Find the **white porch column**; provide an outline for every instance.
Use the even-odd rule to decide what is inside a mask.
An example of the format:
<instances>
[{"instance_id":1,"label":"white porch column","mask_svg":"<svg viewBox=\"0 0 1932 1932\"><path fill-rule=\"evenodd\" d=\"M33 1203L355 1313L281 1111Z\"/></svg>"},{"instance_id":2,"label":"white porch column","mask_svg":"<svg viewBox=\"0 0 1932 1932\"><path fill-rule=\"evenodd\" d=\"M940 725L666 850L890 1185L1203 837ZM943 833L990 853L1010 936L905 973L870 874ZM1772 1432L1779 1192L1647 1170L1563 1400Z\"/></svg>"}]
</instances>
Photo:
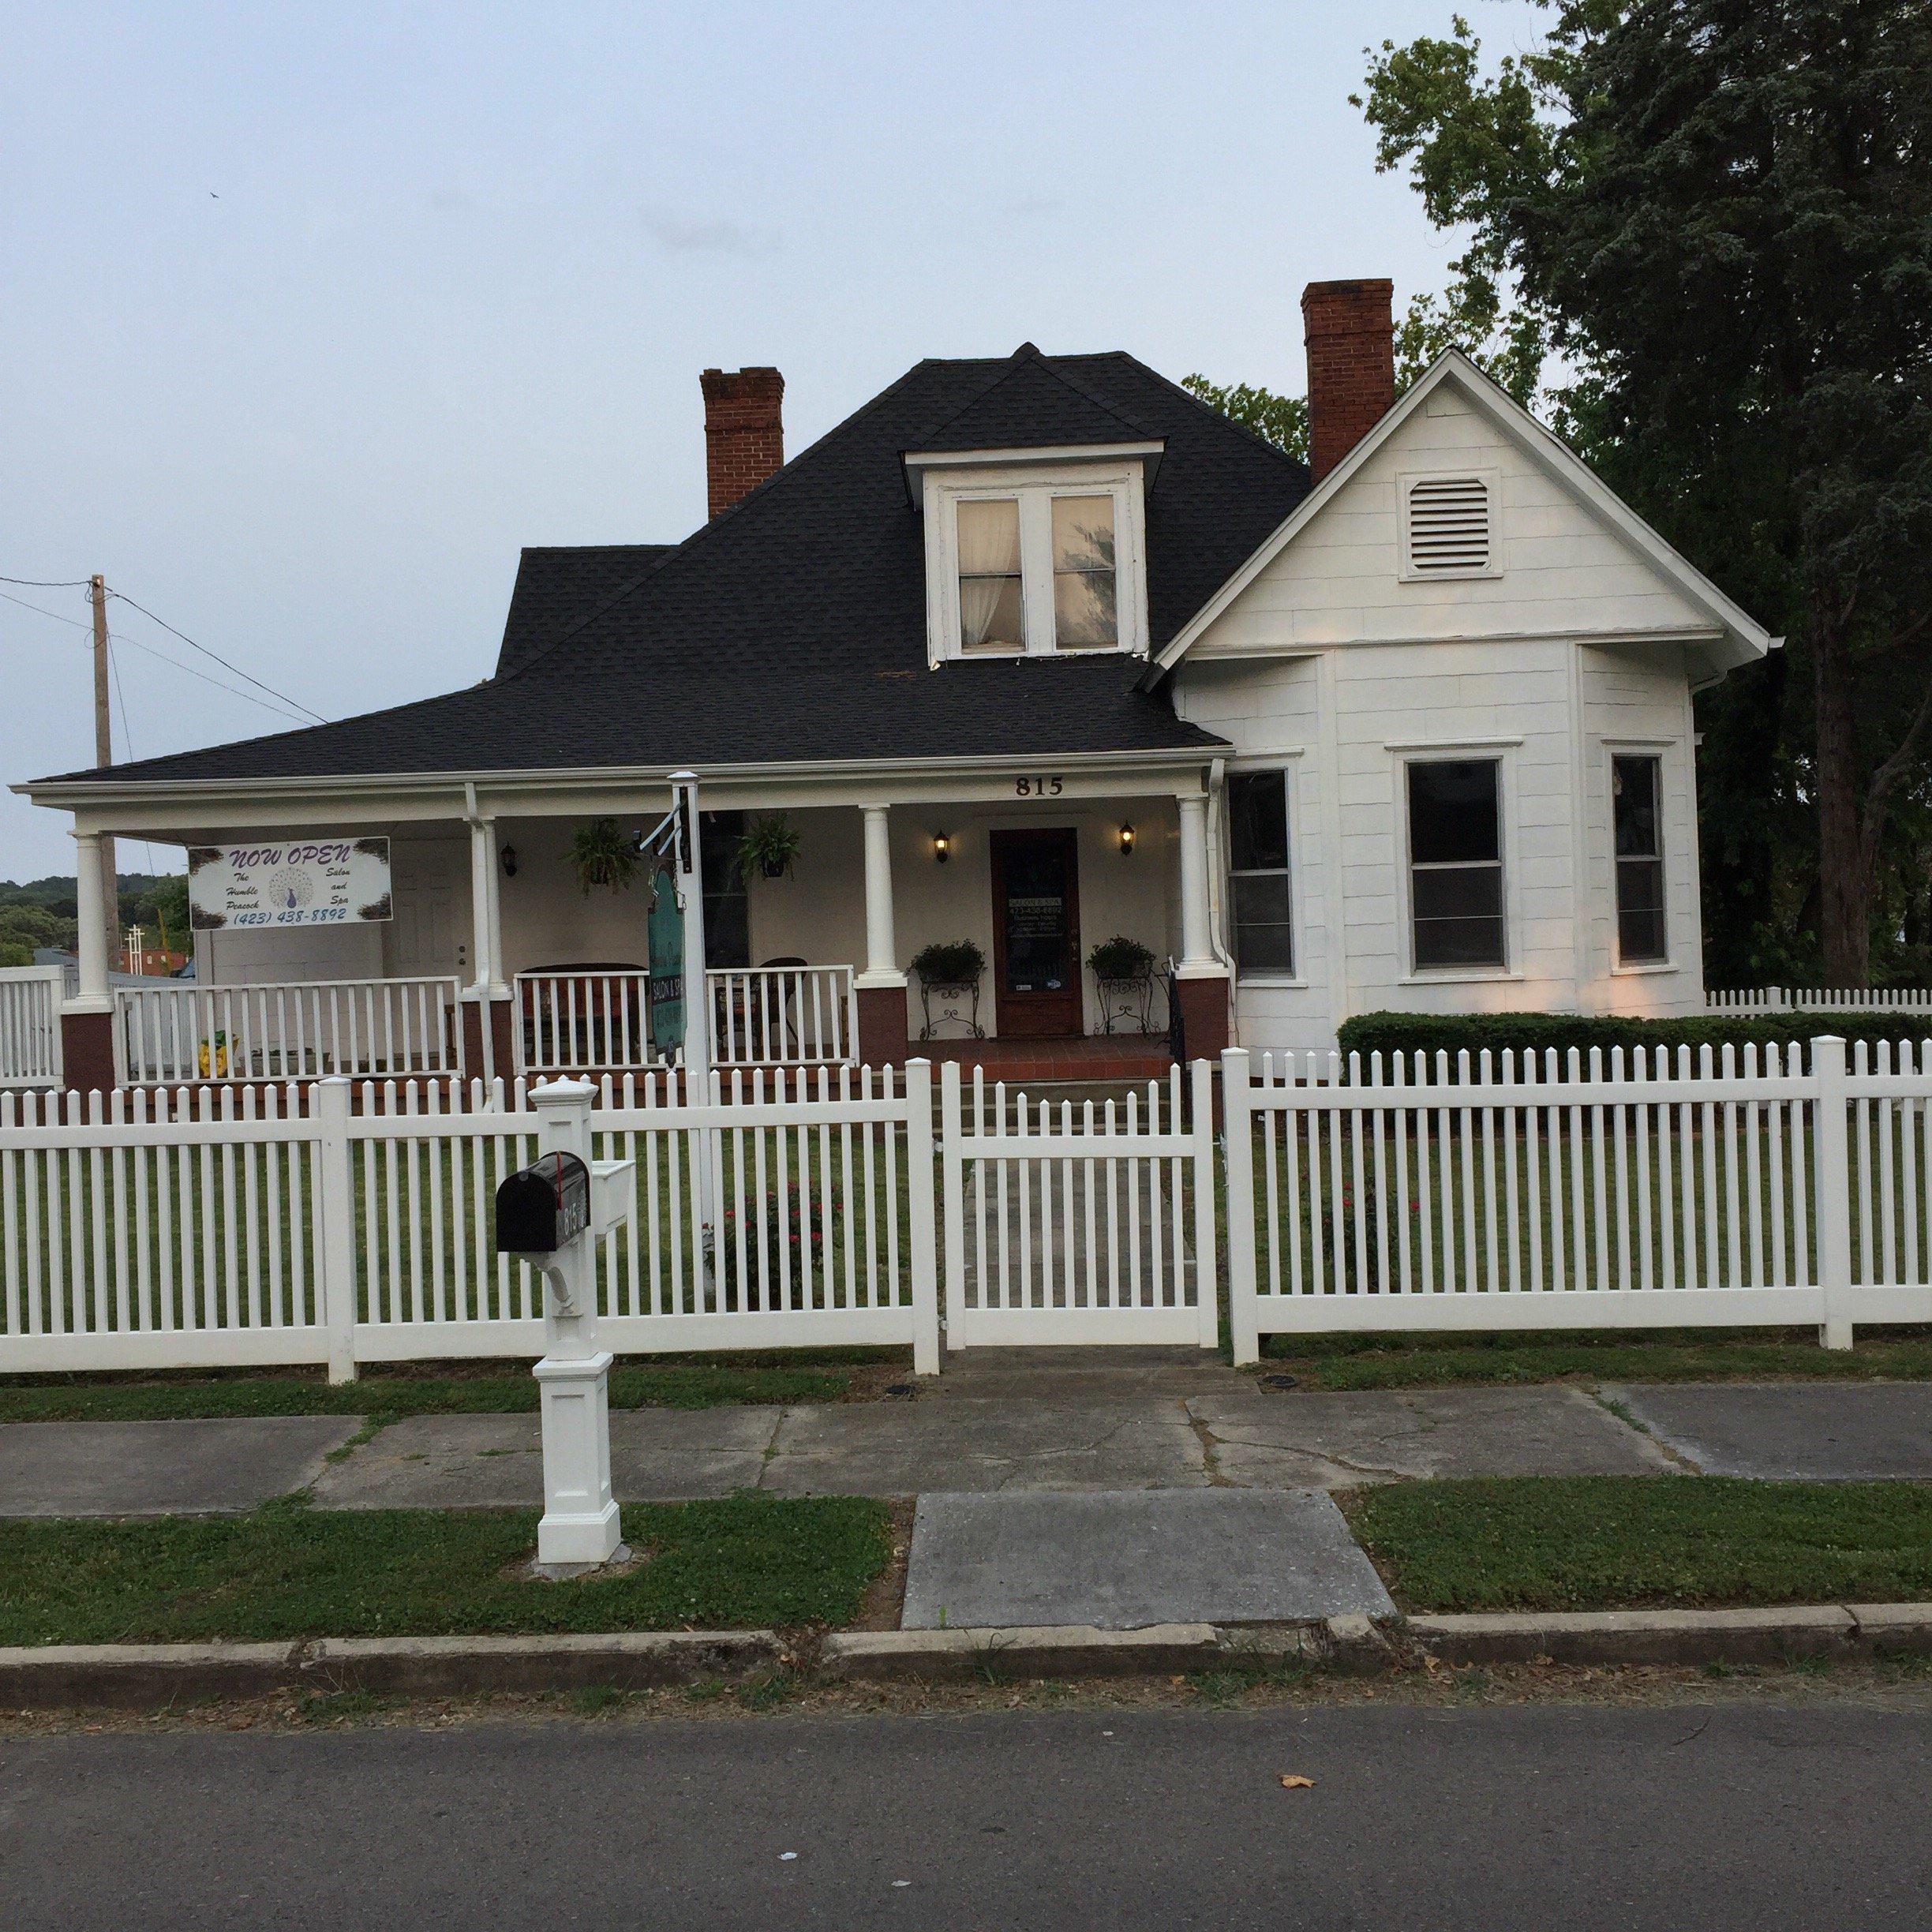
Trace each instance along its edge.
<instances>
[{"instance_id":1,"label":"white porch column","mask_svg":"<svg viewBox=\"0 0 1932 1932\"><path fill-rule=\"evenodd\" d=\"M73 1012L106 1012L110 1010L108 936L104 894L106 869L102 836L76 831L78 975L77 997L67 1003L66 1010Z\"/></svg>"},{"instance_id":2,"label":"white porch column","mask_svg":"<svg viewBox=\"0 0 1932 1932\"><path fill-rule=\"evenodd\" d=\"M1181 796L1178 801L1179 811L1182 955L1178 969L1219 973L1222 970L1212 946L1208 886L1209 870L1206 797L1198 795Z\"/></svg>"},{"instance_id":3,"label":"white porch column","mask_svg":"<svg viewBox=\"0 0 1932 1932\"><path fill-rule=\"evenodd\" d=\"M897 965L888 805L882 803L863 806L864 827L864 862L866 897L867 966L860 983L904 985L904 979Z\"/></svg>"},{"instance_id":4,"label":"white porch column","mask_svg":"<svg viewBox=\"0 0 1932 1932\"><path fill-rule=\"evenodd\" d=\"M478 998L489 998L501 992L502 983L496 828L494 820L478 815L469 817L471 845L473 934L471 964L474 989Z\"/></svg>"}]
</instances>

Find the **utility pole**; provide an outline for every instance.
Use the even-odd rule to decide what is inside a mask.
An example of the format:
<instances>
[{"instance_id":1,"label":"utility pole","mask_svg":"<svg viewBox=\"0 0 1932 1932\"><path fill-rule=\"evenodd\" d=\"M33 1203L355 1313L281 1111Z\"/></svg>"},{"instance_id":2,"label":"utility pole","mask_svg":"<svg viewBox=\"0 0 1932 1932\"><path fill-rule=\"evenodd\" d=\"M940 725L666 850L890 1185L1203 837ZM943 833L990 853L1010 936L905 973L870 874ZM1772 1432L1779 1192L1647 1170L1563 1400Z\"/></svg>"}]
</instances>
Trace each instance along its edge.
<instances>
[{"instance_id":1,"label":"utility pole","mask_svg":"<svg viewBox=\"0 0 1932 1932\"><path fill-rule=\"evenodd\" d=\"M103 575L97 574L92 577L90 586L93 625L93 687L96 766L107 766L113 762L109 691L110 671L107 598ZM120 930L115 843L110 836L102 838L103 889L109 950L115 949Z\"/></svg>"}]
</instances>

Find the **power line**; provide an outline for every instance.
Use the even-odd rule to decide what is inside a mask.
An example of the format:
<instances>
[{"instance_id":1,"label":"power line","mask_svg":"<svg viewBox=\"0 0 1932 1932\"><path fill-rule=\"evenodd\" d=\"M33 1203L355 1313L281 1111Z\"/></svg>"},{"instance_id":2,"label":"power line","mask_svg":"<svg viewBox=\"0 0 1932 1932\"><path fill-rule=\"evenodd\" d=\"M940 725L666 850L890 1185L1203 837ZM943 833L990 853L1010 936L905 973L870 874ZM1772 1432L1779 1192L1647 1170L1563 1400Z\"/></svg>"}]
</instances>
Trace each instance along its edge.
<instances>
[{"instance_id":1,"label":"power line","mask_svg":"<svg viewBox=\"0 0 1932 1932\"><path fill-rule=\"evenodd\" d=\"M87 621L72 618L0 591L0 598L54 620L84 629L90 629L91 626ZM0 578L0 582L17 582L21 580Z\"/></svg>"},{"instance_id":2,"label":"power line","mask_svg":"<svg viewBox=\"0 0 1932 1932\"><path fill-rule=\"evenodd\" d=\"M0 582L28 587L49 588L89 588L89 580L32 580L0 575Z\"/></svg>"},{"instance_id":3,"label":"power line","mask_svg":"<svg viewBox=\"0 0 1932 1932\"><path fill-rule=\"evenodd\" d=\"M313 713L302 715L281 705L269 704L247 691L212 677L143 642L120 633L110 633L110 641L128 644L193 677L264 710L301 725L315 719ZM86 631L92 627L85 620L73 619L0 591L0 598L57 621Z\"/></svg>"},{"instance_id":4,"label":"power line","mask_svg":"<svg viewBox=\"0 0 1932 1932\"><path fill-rule=\"evenodd\" d=\"M319 724L330 721L305 705L271 687L180 631L121 592L110 590L109 595L129 605L170 634L235 675L308 716Z\"/></svg>"}]
</instances>

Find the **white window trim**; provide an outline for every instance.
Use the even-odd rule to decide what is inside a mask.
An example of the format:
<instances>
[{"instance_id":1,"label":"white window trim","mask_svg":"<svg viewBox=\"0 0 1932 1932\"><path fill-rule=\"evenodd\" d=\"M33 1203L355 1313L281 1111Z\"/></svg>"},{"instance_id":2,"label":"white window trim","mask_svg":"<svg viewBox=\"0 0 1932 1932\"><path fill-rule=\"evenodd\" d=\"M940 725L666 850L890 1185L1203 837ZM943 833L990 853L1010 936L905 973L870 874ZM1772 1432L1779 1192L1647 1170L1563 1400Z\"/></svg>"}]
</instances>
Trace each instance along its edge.
<instances>
[{"instance_id":1,"label":"white window trim","mask_svg":"<svg viewBox=\"0 0 1932 1932\"><path fill-rule=\"evenodd\" d=\"M1526 976L1521 964L1522 938L1513 883L1518 871L1515 819L1512 807L1515 787L1513 753L1522 739L1443 743L1405 747L1395 755L1395 848L1398 856L1397 897L1406 968L1397 983L1408 985L1520 981ZM1499 841L1505 963L1501 966L1419 967L1416 964L1412 859L1410 856L1409 768L1416 764L1466 762L1485 758L1497 766Z\"/></svg>"},{"instance_id":2,"label":"white window trim","mask_svg":"<svg viewBox=\"0 0 1932 1932\"><path fill-rule=\"evenodd\" d=\"M1121 461L926 470L923 477L929 665L1017 658L1148 654L1144 474L1139 460ZM963 653L960 649L957 504L964 500L1017 499L1020 504L1022 593L1027 641L1024 651ZM1114 500L1118 642L1113 646L1059 651L1055 646L1050 501L1055 496L1110 495Z\"/></svg>"},{"instance_id":3,"label":"white window trim","mask_svg":"<svg viewBox=\"0 0 1932 1932\"><path fill-rule=\"evenodd\" d=\"M1611 936L1611 973L1616 977L1634 977L1676 972L1681 969L1672 941L1672 896L1669 878L1669 843L1665 801L1668 794L1668 759L1676 747L1676 740L1632 739L1601 741L1606 814L1605 829L1610 863L1608 912ZM1617 891L1620 863L1616 852L1615 762L1619 756L1653 758L1657 763L1658 859L1664 886L1663 920L1665 953L1662 958L1624 962L1621 953L1621 924Z\"/></svg>"},{"instance_id":4,"label":"white window trim","mask_svg":"<svg viewBox=\"0 0 1932 1932\"><path fill-rule=\"evenodd\" d=\"M1273 753L1248 751L1226 761L1223 773L1220 883L1225 898L1223 914L1226 954L1237 997L1240 988L1299 989L1309 984L1305 961L1302 883L1305 865L1297 848L1301 818L1297 791L1305 748L1298 747ZM1294 964L1290 970L1243 973L1239 968L1233 882L1237 875L1232 863L1231 812L1228 808L1226 781L1236 777L1271 774L1277 775L1282 782L1286 820L1291 954Z\"/></svg>"},{"instance_id":5,"label":"white window trim","mask_svg":"<svg viewBox=\"0 0 1932 1932\"><path fill-rule=\"evenodd\" d=\"M1408 582L1458 582L1500 578L1505 572L1505 537L1500 470L1482 466L1447 466L1432 470L1402 472L1398 477L1397 515L1400 580ZM1486 488L1488 517L1488 561L1482 568L1424 571L1416 568L1411 558L1410 496L1415 485L1465 477L1481 481Z\"/></svg>"}]
</instances>

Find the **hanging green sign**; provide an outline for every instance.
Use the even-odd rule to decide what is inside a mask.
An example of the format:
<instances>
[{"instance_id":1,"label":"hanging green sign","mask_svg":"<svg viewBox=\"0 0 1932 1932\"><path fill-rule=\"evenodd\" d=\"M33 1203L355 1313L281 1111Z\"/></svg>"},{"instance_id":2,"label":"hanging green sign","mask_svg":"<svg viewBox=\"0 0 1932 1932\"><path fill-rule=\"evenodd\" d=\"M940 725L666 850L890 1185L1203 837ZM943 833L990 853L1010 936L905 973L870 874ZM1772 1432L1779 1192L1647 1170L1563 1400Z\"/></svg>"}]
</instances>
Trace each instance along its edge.
<instances>
[{"instance_id":1,"label":"hanging green sign","mask_svg":"<svg viewBox=\"0 0 1932 1932\"><path fill-rule=\"evenodd\" d=\"M660 1052L668 1054L683 1046L686 1033L683 912L678 902L674 873L667 865L653 872L648 923L650 1028L653 1044Z\"/></svg>"}]
</instances>

